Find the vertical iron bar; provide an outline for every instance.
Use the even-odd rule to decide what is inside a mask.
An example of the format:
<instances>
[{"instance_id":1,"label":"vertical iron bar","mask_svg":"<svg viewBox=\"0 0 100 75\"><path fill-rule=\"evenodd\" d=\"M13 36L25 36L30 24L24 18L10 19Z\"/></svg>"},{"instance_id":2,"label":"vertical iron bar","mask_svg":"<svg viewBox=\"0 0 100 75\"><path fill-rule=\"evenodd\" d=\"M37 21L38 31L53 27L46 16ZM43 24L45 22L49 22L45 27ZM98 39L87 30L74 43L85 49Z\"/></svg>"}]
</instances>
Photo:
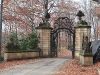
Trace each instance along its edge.
<instances>
[{"instance_id":1,"label":"vertical iron bar","mask_svg":"<svg viewBox=\"0 0 100 75\"><path fill-rule=\"evenodd\" d=\"M74 29L73 38L73 47L72 54L72 58L75 58L75 31Z\"/></svg>"},{"instance_id":2,"label":"vertical iron bar","mask_svg":"<svg viewBox=\"0 0 100 75\"><path fill-rule=\"evenodd\" d=\"M69 30L69 48L71 51L71 32Z\"/></svg>"}]
</instances>

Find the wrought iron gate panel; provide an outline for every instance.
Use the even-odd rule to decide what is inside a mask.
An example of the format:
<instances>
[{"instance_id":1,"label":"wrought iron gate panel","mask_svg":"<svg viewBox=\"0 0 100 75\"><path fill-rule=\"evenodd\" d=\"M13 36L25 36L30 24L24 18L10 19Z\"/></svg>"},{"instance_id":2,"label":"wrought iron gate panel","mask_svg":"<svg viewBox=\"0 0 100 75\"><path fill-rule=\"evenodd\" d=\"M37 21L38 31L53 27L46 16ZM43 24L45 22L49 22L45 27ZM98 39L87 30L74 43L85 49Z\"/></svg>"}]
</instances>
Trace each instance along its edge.
<instances>
[{"instance_id":1,"label":"wrought iron gate panel","mask_svg":"<svg viewBox=\"0 0 100 75\"><path fill-rule=\"evenodd\" d=\"M72 34L73 36L72 35L73 39L73 46L72 55L74 59L75 45L75 37L74 26L72 20L71 20L67 17L61 17L59 18L55 21L53 30L51 32L51 57L57 57L57 53L58 49L57 51L58 41L58 33L62 32L59 30L66 30L69 35L71 36ZM70 41L71 41L71 37L70 36Z\"/></svg>"}]
</instances>

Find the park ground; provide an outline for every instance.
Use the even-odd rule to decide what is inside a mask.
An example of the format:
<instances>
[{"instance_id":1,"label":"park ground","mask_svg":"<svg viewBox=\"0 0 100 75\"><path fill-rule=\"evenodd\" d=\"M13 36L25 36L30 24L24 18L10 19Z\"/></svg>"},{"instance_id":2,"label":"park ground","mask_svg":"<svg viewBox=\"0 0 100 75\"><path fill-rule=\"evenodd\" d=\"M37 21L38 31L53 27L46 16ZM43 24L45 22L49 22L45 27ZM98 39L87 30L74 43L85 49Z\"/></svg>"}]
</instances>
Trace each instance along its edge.
<instances>
[{"instance_id":1,"label":"park ground","mask_svg":"<svg viewBox=\"0 0 100 75\"><path fill-rule=\"evenodd\" d=\"M67 49L60 51L58 53L58 58L67 56L67 57L71 59L69 59L66 63L64 63L60 69L59 68L59 72L58 70L54 75L99 75L98 72L98 68L100 68L100 62L97 63L91 66L82 66L79 62L79 60L74 59L70 58L71 57L72 55L71 56L71 51L69 50L65 50ZM0 63L0 70L1 72L3 68L4 69L15 66L28 63L30 62L34 62L40 60L45 59L47 58L35 58L31 59L19 60L16 60L5 62Z\"/></svg>"}]
</instances>

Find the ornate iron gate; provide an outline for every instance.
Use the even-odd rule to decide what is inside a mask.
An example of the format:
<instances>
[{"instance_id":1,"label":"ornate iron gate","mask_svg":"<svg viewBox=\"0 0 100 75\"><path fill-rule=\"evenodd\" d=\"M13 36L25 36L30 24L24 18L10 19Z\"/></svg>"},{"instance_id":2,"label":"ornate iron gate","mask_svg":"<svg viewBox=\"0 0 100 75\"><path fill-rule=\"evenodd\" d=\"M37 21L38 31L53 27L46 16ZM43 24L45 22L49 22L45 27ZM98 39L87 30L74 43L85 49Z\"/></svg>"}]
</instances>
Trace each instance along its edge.
<instances>
[{"instance_id":1,"label":"ornate iron gate","mask_svg":"<svg viewBox=\"0 0 100 75\"><path fill-rule=\"evenodd\" d=\"M75 45L75 35L74 26L72 20L67 17L61 17L57 19L54 24L54 28L51 32L51 57L57 57L57 55L58 49L57 51L58 43L58 38L59 40L58 35L61 31L62 30L66 31L66 32L70 38L70 42L72 37L73 41L73 45L72 50L72 56L74 59Z\"/></svg>"}]
</instances>

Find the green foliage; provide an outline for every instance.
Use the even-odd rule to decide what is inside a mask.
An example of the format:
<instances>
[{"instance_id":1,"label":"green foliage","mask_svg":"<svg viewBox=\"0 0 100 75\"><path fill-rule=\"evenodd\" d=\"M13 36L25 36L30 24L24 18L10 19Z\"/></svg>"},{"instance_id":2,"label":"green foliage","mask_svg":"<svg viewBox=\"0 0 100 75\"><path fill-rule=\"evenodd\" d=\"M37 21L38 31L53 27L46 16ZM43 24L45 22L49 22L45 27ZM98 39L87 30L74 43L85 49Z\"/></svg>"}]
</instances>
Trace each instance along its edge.
<instances>
[{"instance_id":1,"label":"green foliage","mask_svg":"<svg viewBox=\"0 0 100 75\"><path fill-rule=\"evenodd\" d=\"M12 51L10 50L15 51L20 49L18 41L17 34L15 32L11 32L9 35L9 40L6 45L5 47L7 51Z\"/></svg>"},{"instance_id":2,"label":"green foliage","mask_svg":"<svg viewBox=\"0 0 100 75\"><path fill-rule=\"evenodd\" d=\"M20 40L20 49L23 50L27 50L28 40L24 38Z\"/></svg>"},{"instance_id":3,"label":"green foliage","mask_svg":"<svg viewBox=\"0 0 100 75\"><path fill-rule=\"evenodd\" d=\"M20 42L20 49L23 50L28 50L32 49L37 48L37 43L38 41L36 33L32 32L34 33L29 34L27 38L23 38Z\"/></svg>"},{"instance_id":4,"label":"green foliage","mask_svg":"<svg viewBox=\"0 0 100 75\"><path fill-rule=\"evenodd\" d=\"M27 38L23 38L19 41L17 37L17 34L15 32L11 32L9 35L9 40L6 45L6 47L5 45L6 51L17 51L30 50L37 48L37 43L38 41L36 33L34 32L30 34L29 34Z\"/></svg>"},{"instance_id":5,"label":"green foliage","mask_svg":"<svg viewBox=\"0 0 100 75\"><path fill-rule=\"evenodd\" d=\"M34 32L30 34L29 33L28 38L29 40L33 38L37 38L37 36L35 32Z\"/></svg>"},{"instance_id":6,"label":"green foliage","mask_svg":"<svg viewBox=\"0 0 100 75\"><path fill-rule=\"evenodd\" d=\"M29 34L28 37L28 47L29 49L33 49L37 47L37 43L38 41L36 33L32 32L34 33Z\"/></svg>"},{"instance_id":7,"label":"green foliage","mask_svg":"<svg viewBox=\"0 0 100 75\"><path fill-rule=\"evenodd\" d=\"M16 45L13 43L9 43L11 42L7 43L6 47L7 51L15 51L20 49L19 46L20 45Z\"/></svg>"},{"instance_id":8,"label":"green foliage","mask_svg":"<svg viewBox=\"0 0 100 75\"><path fill-rule=\"evenodd\" d=\"M35 38L31 39L30 39L28 43L28 45L29 49L33 49L37 47L37 39Z\"/></svg>"}]
</instances>

